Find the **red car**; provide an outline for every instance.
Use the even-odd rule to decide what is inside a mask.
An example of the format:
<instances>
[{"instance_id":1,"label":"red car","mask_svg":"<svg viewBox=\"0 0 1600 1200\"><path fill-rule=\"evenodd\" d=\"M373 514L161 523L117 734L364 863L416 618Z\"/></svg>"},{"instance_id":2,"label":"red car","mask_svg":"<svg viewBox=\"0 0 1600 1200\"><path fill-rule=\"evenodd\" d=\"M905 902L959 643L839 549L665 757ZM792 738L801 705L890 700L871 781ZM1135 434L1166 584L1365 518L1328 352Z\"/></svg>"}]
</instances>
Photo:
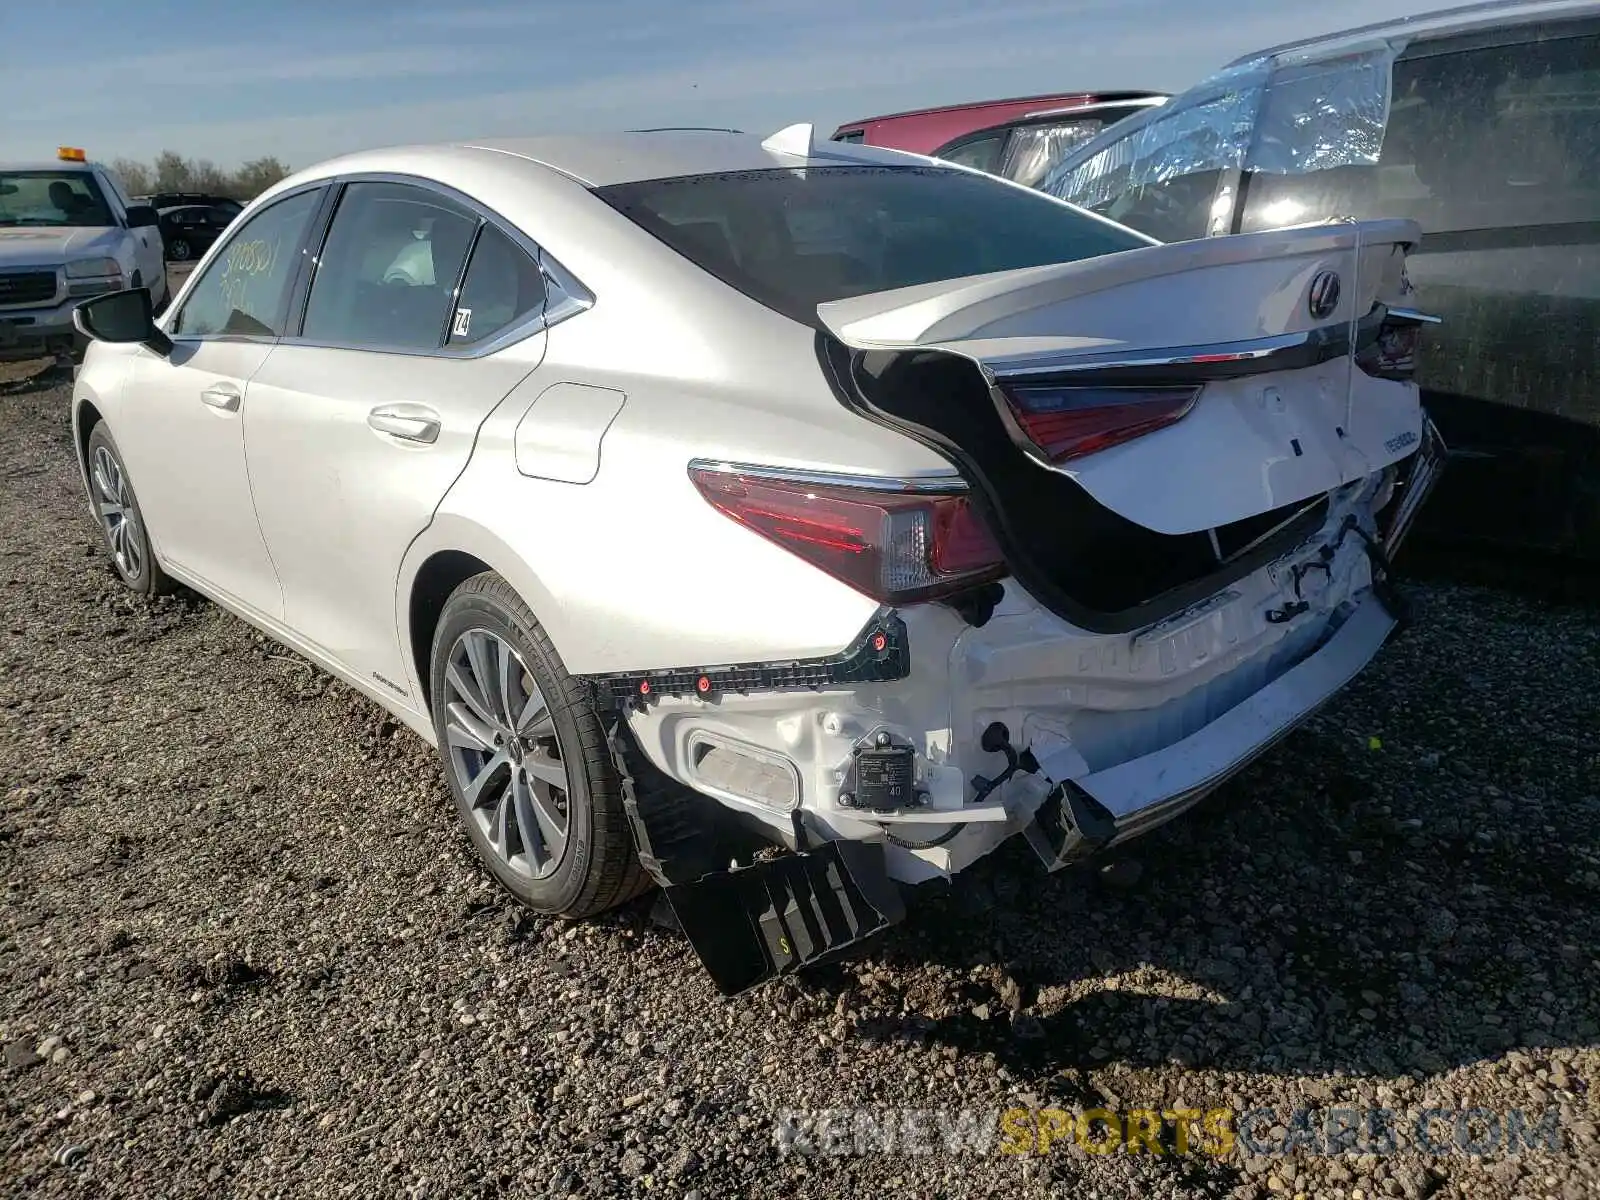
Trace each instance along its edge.
<instances>
[{"instance_id":1,"label":"red car","mask_svg":"<svg viewBox=\"0 0 1600 1200\"><path fill-rule=\"evenodd\" d=\"M1051 94L923 109L847 122L836 130L831 140L858 142L933 156L1002 176L1030 186L1038 182L1065 153L1093 137L1110 124L1143 109L1164 103L1167 94L1147 91L1118 91L1114 92Z\"/></svg>"}]
</instances>

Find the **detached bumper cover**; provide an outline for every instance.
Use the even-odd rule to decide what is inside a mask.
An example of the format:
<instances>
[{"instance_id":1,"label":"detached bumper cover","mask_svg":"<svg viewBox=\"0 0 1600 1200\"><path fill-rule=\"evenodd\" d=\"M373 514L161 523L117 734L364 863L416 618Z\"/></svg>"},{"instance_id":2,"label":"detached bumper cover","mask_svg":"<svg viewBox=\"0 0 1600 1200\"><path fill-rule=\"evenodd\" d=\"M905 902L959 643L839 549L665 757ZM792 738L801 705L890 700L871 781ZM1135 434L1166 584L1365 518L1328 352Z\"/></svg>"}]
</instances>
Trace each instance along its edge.
<instances>
[{"instance_id":1,"label":"detached bumper cover","mask_svg":"<svg viewBox=\"0 0 1600 1200\"><path fill-rule=\"evenodd\" d=\"M1399 497L1387 525L1381 532L1387 554L1392 557L1411 528L1424 502L1437 484L1448 459L1448 448L1433 421L1425 417L1422 446L1413 458Z\"/></svg>"},{"instance_id":2,"label":"detached bumper cover","mask_svg":"<svg viewBox=\"0 0 1600 1200\"><path fill-rule=\"evenodd\" d=\"M1055 793L1025 831L1029 842L1053 870L1094 850L1132 838L1180 814L1271 748L1346 686L1374 657L1398 623L1370 591L1323 646L1273 682L1198 731L1164 749L1061 784L1057 792L1073 791L1078 804L1062 804ZM1100 829L1084 829L1071 813L1086 809L1110 820ZM1041 762L1041 773L1050 776L1051 761Z\"/></svg>"}]
</instances>

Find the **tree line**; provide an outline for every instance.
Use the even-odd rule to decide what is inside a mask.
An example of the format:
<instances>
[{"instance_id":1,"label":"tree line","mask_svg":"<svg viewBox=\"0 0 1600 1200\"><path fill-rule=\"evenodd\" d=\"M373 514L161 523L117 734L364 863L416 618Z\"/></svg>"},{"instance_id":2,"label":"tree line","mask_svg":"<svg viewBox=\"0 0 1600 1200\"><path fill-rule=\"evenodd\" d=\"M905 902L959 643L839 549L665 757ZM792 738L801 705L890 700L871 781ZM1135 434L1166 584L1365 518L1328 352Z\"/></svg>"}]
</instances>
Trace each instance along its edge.
<instances>
[{"instance_id":1,"label":"tree line","mask_svg":"<svg viewBox=\"0 0 1600 1200\"><path fill-rule=\"evenodd\" d=\"M232 170L224 170L209 160L188 158L171 150L161 152L151 163L120 157L111 164L131 196L146 196L161 192L198 192L229 197L246 203L290 173L290 168L276 157L268 156L251 160Z\"/></svg>"}]
</instances>

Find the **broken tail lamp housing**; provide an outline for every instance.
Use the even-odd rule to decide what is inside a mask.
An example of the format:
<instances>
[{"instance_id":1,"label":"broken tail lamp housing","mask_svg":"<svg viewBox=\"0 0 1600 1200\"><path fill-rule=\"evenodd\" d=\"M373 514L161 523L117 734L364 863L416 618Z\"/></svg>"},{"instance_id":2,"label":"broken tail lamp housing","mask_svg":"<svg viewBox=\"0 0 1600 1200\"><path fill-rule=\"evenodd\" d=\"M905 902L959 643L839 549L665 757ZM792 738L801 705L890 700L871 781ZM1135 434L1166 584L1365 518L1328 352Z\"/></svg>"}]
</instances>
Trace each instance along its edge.
<instances>
[{"instance_id":1,"label":"broken tail lamp housing","mask_svg":"<svg viewBox=\"0 0 1600 1200\"><path fill-rule=\"evenodd\" d=\"M886 606L935 599L996 580L1007 573L1004 556L965 492L925 492L873 487L871 481L819 484L798 475L789 478L778 472L745 473L735 469L694 466L689 473L704 498L720 512Z\"/></svg>"},{"instance_id":2,"label":"broken tail lamp housing","mask_svg":"<svg viewBox=\"0 0 1600 1200\"><path fill-rule=\"evenodd\" d=\"M1409 381L1414 378L1423 329L1429 325L1441 323L1438 317L1408 309L1388 309L1381 321L1374 337L1357 351L1354 361L1364 373L1375 378L1394 381Z\"/></svg>"},{"instance_id":3,"label":"broken tail lamp housing","mask_svg":"<svg viewBox=\"0 0 1600 1200\"><path fill-rule=\"evenodd\" d=\"M1201 391L1201 385L1163 386L1084 386L1001 383L1001 391L1019 430L1050 462L1058 464L1122 444L1178 422L1192 409Z\"/></svg>"}]
</instances>

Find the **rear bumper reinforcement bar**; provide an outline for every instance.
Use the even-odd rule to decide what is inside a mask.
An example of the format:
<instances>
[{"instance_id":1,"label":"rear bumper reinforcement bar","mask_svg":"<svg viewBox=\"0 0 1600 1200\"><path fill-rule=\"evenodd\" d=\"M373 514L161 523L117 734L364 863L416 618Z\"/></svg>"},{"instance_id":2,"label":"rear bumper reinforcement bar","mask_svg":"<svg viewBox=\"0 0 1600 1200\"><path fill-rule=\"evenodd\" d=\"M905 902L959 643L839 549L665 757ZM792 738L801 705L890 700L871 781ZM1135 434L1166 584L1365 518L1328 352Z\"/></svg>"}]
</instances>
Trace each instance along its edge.
<instances>
[{"instance_id":1,"label":"rear bumper reinforcement bar","mask_svg":"<svg viewBox=\"0 0 1600 1200\"><path fill-rule=\"evenodd\" d=\"M1375 655L1398 624L1375 595L1370 592L1324 645L1266 687L1193 734L1164 749L1058 785L1025 830L1026 838L1050 870L1058 869L1101 849L1141 834L1179 815L1259 757L1311 716L1342 689ZM1050 760L1041 762L1041 773L1050 778Z\"/></svg>"}]
</instances>

